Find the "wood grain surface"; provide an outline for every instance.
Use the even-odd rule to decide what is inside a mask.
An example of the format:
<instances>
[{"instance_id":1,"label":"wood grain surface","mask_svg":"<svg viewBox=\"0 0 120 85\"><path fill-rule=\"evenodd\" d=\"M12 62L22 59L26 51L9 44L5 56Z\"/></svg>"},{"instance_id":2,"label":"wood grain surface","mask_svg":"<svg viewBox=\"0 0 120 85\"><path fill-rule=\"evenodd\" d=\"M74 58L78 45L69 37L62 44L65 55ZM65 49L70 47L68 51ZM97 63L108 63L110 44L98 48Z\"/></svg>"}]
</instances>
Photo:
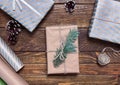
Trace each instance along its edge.
<instances>
[{"instance_id":1,"label":"wood grain surface","mask_svg":"<svg viewBox=\"0 0 120 85\"><path fill-rule=\"evenodd\" d=\"M25 65L25 66L22 70L18 72L30 85L120 85L120 58L118 57L111 56L111 61L109 65L102 67L97 64L97 57L100 53L104 47L112 47L117 50L119 50L120 46L120 45L111 43L109 42L99 40L90 38L88 37L89 29L88 30L90 19L91 19L94 6L95 0L75 0L76 4L76 7L74 13L70 14L65 12L64 6L65 0L55 0L55 3L52 9L39 25L36 30L32 33L29 32L25 29L22 30L24 31L20 34L18 43L14 46L12 46L7 43L15 52ZM47 75L47 66L46 47L46 42L45 27L48 26L57 26L59 25L78 25L80 34L79 37L79 48L80 52L79 53L80 74L76 75ZM8 16L8 15L1 10L0 11L0 36L7 42L6 36L7 37L5 26L7 22L12 18ZM108 53L113 54L111 51Z\"/></svg>"}]
</instances>

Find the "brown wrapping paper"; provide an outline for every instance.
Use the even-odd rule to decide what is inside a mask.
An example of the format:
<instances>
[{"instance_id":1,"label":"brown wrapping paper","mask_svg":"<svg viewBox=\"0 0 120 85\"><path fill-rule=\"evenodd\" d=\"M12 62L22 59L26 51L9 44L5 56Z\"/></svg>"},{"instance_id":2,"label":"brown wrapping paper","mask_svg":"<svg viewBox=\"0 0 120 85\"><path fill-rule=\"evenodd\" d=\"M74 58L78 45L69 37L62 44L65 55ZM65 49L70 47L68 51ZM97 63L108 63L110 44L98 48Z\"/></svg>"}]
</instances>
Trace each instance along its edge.
<instances>
[{"instance_id":1,"label":"brown wrapping paper","mask_svg":"<svg viewBox=\"0 0 120 85\"><path fill-rule=\"evenodd\" d=\"M28 85L28 83L20 76L11 68L10 67L9 65L0 58L0 77L9 85Z\"/></svg>"},{"instance_id":2,"label":"brown wrapping paper","mask_svg":"<svg viewBox=\"0 0 120 85\"><path fill-rule=\"evenodd\" d=\"M59 48L61 44L60 39L61 36L63 40L66 40L66 36L67 36L71 28L72 29L78 29L77 26L73 25L74 26L63 26L47 27L46 30L46 34L47 50L47 58L48 70L48 74L60 74L65 73L63 74L72 73L79 73L79 55L78 51L79 53L78 46L78 38L75 43L75 44L77 48L76 47L77 52L73 53L67 55L67 57L65 61L66 62L62 64L57 68L55 68L53 64L54 57L56 53L57 48Z\"/></svg>"}]
</instances>

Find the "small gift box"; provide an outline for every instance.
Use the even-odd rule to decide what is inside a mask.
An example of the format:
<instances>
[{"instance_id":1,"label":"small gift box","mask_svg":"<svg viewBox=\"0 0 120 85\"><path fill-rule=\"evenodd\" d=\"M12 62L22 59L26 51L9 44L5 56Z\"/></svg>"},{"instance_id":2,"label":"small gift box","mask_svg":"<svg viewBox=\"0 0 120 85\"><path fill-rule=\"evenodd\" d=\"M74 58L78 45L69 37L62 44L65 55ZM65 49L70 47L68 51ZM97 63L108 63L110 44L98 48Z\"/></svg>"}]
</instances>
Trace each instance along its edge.
<instances>
[{"instance_id":1,"label":"small gift box","mask_svg":"<svg viewBox=\"0 0 120 85\"><path fill-rule=\"evenodd\" d=\"M78 35L77 37L78 30L77 26L73 25L71 26L61 26L47 27L46 30L46 34L47 50L47 58L48 70L48 74L60 74L65 73L63 74L72 73L79 73L79 57L78 42ZM66 55L68 49L70 52L67 54ZM71 43L71 41L75 41L74 43ZM68 36L72 36L70 37L68 39ZM75 46L75 49L71 49L72 48L74 48ZM63 60L62 62L59 60ZM64 49L69 48L66 50ZM71 46L66 46L69 45ZM69 50L70 48L71 50ZM73 37L73 40L72 39ZM76 37L76 40L75 39Z\"/></svg>"},{"instance_id":2,"label":"small gift box","mask_svg":"<svg viewBox=\"0 0 120 85\"><path fill-rule=\"evenodd\" d=\"M50 9L52 6L54 2L53 0L0 0L0 8L3 10L12 17L20 23L25 27L31 32L32 32L44 17Z\"/></svg>"}]
</instances>

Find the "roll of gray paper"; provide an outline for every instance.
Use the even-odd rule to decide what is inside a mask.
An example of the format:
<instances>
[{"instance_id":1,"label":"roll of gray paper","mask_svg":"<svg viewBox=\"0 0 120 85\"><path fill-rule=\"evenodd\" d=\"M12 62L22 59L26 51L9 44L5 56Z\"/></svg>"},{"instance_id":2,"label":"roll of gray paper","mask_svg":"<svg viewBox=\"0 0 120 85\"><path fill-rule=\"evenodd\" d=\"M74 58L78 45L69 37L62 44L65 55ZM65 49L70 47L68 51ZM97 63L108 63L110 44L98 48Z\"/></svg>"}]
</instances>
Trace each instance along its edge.
<instances>
[{"instance_id":1,"label":"roll of gray paper","mask_svg":"<svg viewBox=\"0 0 120 85\"><path fill-rule=\"evenodd\" d=\"M9 47L0 36L0 53L2 56L11 66L16 72L20 70L24 65L23 64L20 60L16 55Z\"/></svg>"}]
</instances>

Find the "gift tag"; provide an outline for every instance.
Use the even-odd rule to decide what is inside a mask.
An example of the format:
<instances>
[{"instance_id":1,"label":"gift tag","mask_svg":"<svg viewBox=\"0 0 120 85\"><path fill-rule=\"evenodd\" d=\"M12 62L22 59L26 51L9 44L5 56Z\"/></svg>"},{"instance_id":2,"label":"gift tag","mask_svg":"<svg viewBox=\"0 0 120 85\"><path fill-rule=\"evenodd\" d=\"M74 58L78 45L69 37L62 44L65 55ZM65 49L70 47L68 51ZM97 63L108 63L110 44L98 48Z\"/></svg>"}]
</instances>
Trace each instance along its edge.
<instances>
[{"instance_id":1,"label":"gift tag","mask_svg":"<svg viewBox=\"0 0 120 85\"><path fill-rule=\"evenodd\" d=\"M110 57L105 53L101 53L98 57L98 63L101 65L106 65L110 63Z\"/></svg>"},{"instance_id":2,"label":"gift tag","mask_svg":"<svg viewBox=\"0 0 120 85\"><path fill-rule=\"evenodd\" d=\"M120 52L120 51L117 51L110 47L105 47L107 48L104 48L98 57L98 64L104 66L102 65L106 65L110 63L110 54L109 56L106 52L107 49L108 51L108 49L112 51L113 53L112 52L113 57L117 55L116 54L118 55Z\"/></svg>"}]
</instances>

